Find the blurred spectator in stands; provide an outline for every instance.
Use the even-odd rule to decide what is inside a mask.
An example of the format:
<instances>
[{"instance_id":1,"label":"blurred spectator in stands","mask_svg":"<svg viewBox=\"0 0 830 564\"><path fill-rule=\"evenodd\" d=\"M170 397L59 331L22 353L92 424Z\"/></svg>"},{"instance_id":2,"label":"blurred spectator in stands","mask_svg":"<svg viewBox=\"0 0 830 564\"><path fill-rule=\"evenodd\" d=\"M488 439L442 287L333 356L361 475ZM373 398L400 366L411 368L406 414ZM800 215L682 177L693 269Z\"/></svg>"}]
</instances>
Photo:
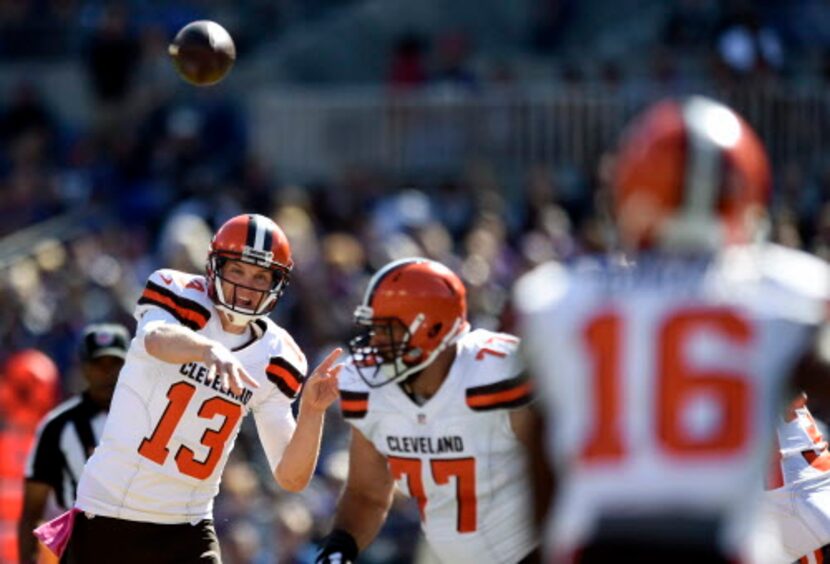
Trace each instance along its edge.
<instances>
[{"instance_id":1,"label":"blurred spectator in stands","mask_svg":"<svg viewBox=\"0 0 830 564\"><path fill-rule=\"evenodd\" d=\"M228 190L240 195L241 199L240 204L241 208L246 209L259 210L266 215L274 209L277 188L274 183L274 176L262 159L253 155L246 155L238 166L238 170L231 173L229 181L231 185Z\"/></svg>"},{"instance_id":2,"label":"blurred spectator in stands","mask_svg":"<svg viewBox=\"0 0 830 564\"><path fill-rule=\"evenodd\" d=\"M123 115L132 83L132 79L136 76L140 58L140 43L130 30L126 3L105 3L97 26L89 38L86 47L86 63L93 92L98 103L95 114L96 118L96 129L104 142L111 142L114 137L121 134L121 126L127 116Z\"/></svg>"},{"instance_id":3,"label":"blurred spectator in stands","mask_svg":"<svg viewBox=\"0 0 830 564\"><path fill-rule=\"evenodd\" d=\"M713 0L680 0L671 3L662 30L662 38L665 45L685 51L699 49L709 45L715 31L719 12L717 2Z\"/></svg>"},{"instance_id":4,"label":"blurred spectator in stands","mask_svg":"<svg viewBox=\"0 0 830 564\"><path fill-rule=\"evenodd\" d=\"M367 278L365 274L367 267L365 252L359 240L349 233L339 232L325 235L321 240L322 262L324 281L330 300L325 304L326 311L321 311L318 319L328 330L324 339L333 342L344 342L352 336L354 305L360 301Z\"/></svg>"},{"instance_id":5,"label":"blurred spectator in stands","mask_svg":"<svg viewBox=\"0 0 830 564\"><path fill-rule=\"evenodd\" d=\"M460 31L452 31L439 36L435 43L435 67L430 77L430 83L434 85L455 87L465 90L472 90L477 88L479 80L471 68L470 63L472 49L470 37Z\"/></svg>"},{"instance_id":6,"label":"blurred spectator in stands","mask_svg":"<svg viewBox=\"0 0 830 564\"><path fill-rule=\"evenodd\" d=\"M462 179L447 177L439 184L436 192L433 196L436 213L441 222L449 231L453 238L458 238L467 228L471 222L474 210L473 202L469 196L470 189ZM437 257L432 258L446 264L446 261Z\"/></svg>"},{"instance_id":7,"label":"blurred spectator in stands","mask_svg":"<svg viewBox=\"0 0 830 564\"><path fill-rule=\"evenodd\" d=\"M106 103L120 103L126 98L140 58L139 42L132 34L129 25L127 8L124 3L105 4L97 27L92 34L87 45L87 62L93 90L99 102Z\"/></svg>"},{"instance_id":8,"label":"blurred spectator in stands","mask_svg":"<svg viewBox=\"0 0 830 564\"><path fill-rule=\"evenodd\" d=\"M668 48L661 46L657 46L652 51L650 55L650 70L656 94L660 97L681 94L688 90L684 80L684 76L680 72L676 55Z\"/></svg>"},{"instance_id":9,"label":"blurred spectator in stands","mask_svg":"<svg viewBox=\"0 0 830 564\"><path fill-rule=\"evenodd\" d=\"M57 164L57 145L58 129L52 114L33 85L24 79L13 88L10 105L0 116L0 180L0 196L4 204L0 210L0 235L12 232L38 220L44 219L62 208L60 189L53 174L53 167Z\"/></svg>"},{"instance_id":10,"label":"blurred spectator in stands","mask_svg":"<svg viewBox=\"0 0 830 564\"><path fill-rule=\"evenodd\" d=\"M265 536L262 530L267 525L273 510L274 498L272 493L253 470L252 466L237 454L232 456L224 472L222 482L222 496L217 498L214 510L217 533L230 540L222 545L223 556L230 562L250 563L263 561L267 547L274 549L265 545Z\"/></svg>"},{"instance_id":11,"label":"blurred spectator in stands","mask_svg":"<svg viewBox=\"0 0 830 564\"><path fill-rule=\"evenodd\" d=\"M166 27L160 24L149 24L141 30L140 41L140 59L136 69L137 74L133 83L138 97L137 102L138 110L143 113L148 111L163 101L164 97L181 84L181 80L170 63L168 48L171 39L170 34Z\"/></svg>"},{"instance_id":12,"label":"blurred spectator in stands","mask_svg":"<svg viewBox=\"0 0 830 564\"><path fill-rule=\"evenodd\" d=\"M822 206L817 218L815 230L815 236L810 250L825 260L830 261L830 202L826 202Z\"/></svg>"},{"instance_id":13,"label":"blurred spectator in stands","mask_svg":"<svg viewBox=\"0 0 830 564\"><path fill-rule=\"evenodd\" d=\"M619 93L625 84L625 76L622 68L618 61L611 58L607 58L601 62L599 72L599 77L602 87L608 91L614 93Z\"/></svg>"},{"instance_id":14,"label":"blurred spectator in stands","mask_svg":"<svg viewBox=\"0 0 830 564\"><path fill-rule=\"evenodd\" d=\"M160 263L167 265L173 269L194 274L201 274L204 269L204 258L208 253L212 232L205 220L197 215L184 212L172 215L167 219L162 228L159 238Z\"/></svg>"},{"instance_id":15,"label":"blurred spectator in stands","mask_svg":"<svg viewBox=\"0 0 830 564\"><path fill-rule=\"evenodd\" d=\"M40 144L48 148L57 134L56 124L51 112L34 85L24 78L13 87L8 105L0 118L0 136L3 148L7 151L13 151L12 147L23 137L27 135L33 135L41 139Z\"/></svg>"},{"instance_id":16,"label":"blurred spectator in stands","mask_svg":"<svg viewBox=\"0 0 830 564\"><path fill-rule=\"evenodd\" d=\"M307 505L299 499L282 500L275 509L275 517L274 521L276 538L277 564L296 564L312 561L316 553L316 547L311 543L313 530L313 518Z\"/></svg>"},{"instance_id":17,"label":"blurred spectator in stands","mask_svg":"<svg viewBox=\"0 0 830 564\"><path fill-rule=\"evenodd\" d=\"M393 90L401 92L413 89L424 85L427 80L427 72L424 57L425 47L423 39L414 33L409 32L398 38L393 49L388 81Z\"/></svg>"},{"instance_id":18,"label":"blurred spectator in stands","mask_svg":"<svg viewBox=\"0 0 830 564\"><path fill-rule=\"evenodd\" d=\"M554 50L561 42L561 36L575 10L574 0L533 0L532 9L531 44L537 50L543 53L548 53Z\"/></svg>"},{"instance_id":19,"label":"blurred spectator in stands","mask_svg":"<svg viewBox=\"0 0 830 564\"><path fill-rule=\"evenodd\" d=\"M23 492L23 477L26 459L34 438L36 425L41 419L56 403L59 389L59 377L57 367L51 359L38 350L30 349L12 354L6 361L0 373L0 521L0 562L18 562L17 523L22 508Z\"/></svg>"},{"instance_id":20,"label":"blurred spectator in stands","mask_svg":"<svg viewBox=\"0 0 830 564\"><path fill-rule=\"evenodd\" d=\"M762 23L760 16L751 6L743 6L732 15L727 16L716 38L716 50L719 60L735 77L755 77L770 76L782 70L784 63L784 46L779 34L773 27Z\"/></svg>"},{"instance_id":21,"label":"blurred spectator in stands","mask_svg":"<svg viewBox=\"0 0 830 564\"><path fill-rule=\"evenodd\" d=\"M586 74L584 68L575 61L567 59L562 62L558 72L559 78L565 87L569 87L578 88L584 84L586 80Z\"/></svg>"},{"instance_id":22,"label":"blurred spectator in stands","mask_svg":"<svg viewBox=\"0 0 830 564\"><path fill-rule=\"evenodd\" d=\"M798 219L793 210L785 208L778 211L773 217L771 239L774 242L783 246L795 249L799 249L803 248L803 242L799 232Z\"/></svg>"},{"instance_id":23,"label":"blurred spectator in stands","mask_svg":"<svg viewBox=\"0 0 830 564\"><path fill-rule=\"evenodd\" d=\"M427 224L434 218L435 214L431 200L423 191L409 188L390 193L378 200L372 213L371 223L374 230L383 238L398 232L403 232Z\"/></svg>"}]
</instances>

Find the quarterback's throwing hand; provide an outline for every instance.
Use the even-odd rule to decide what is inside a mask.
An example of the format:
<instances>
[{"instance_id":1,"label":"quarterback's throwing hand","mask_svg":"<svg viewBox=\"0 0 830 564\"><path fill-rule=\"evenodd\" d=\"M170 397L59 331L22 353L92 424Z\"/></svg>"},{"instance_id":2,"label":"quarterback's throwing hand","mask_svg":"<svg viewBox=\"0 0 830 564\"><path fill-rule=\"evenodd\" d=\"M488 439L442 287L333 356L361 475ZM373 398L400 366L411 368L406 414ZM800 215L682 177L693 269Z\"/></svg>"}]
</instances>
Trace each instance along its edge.
<instances>
[{"instance_id":1,"label":"quarterback's throwing hand","mask_svg":"<svg viewBox=\"0 0 830 564\"><path fill-rule=\"evenodd\" d=\"M209 371L207 380L211 381L215 378L219 378L223 389L230 388L233 393L237 395L247 386L248 388L255 389L259 387L259 383L252 377L248 373L234 355L227 348L220 344L216 343L207 350L203 358L203 363L208 367Z\"/></svg>"},{"instance_id":2,"label":"quarterback's throwing hand","mask_svg":"<svg viewBox=\"0 0 830 564\"><path fill-rule=\"evenodd\" d=\"M326 410L339 396L338 387L338 375L343 365L341 364L333 365L342 353L342 349L338 347L331 352L312 373L304 384L301 400L301 408L322 412Z\"/></svg>"}]
</instances>

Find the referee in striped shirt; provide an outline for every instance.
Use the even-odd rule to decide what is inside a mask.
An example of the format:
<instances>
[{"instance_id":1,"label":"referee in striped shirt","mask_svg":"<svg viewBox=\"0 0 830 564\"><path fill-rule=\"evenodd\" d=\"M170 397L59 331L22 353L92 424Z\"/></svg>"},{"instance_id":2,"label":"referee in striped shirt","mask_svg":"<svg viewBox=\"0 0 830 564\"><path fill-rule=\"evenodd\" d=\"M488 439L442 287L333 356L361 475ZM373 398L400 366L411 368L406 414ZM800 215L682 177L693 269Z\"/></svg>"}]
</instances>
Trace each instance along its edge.
<instances>
[{"instance_id":1,"label":"referee in striped shirt","mask_svg":"<svg viewBox=\"0 0 830 564\"><path fill-rule=\"evenodd\" d=\"M85 463L99 442L118 375L123 364L130 338L126 327L115 324L94 324L85 329L80 345L81 370L88 386L82 393L67 400L50 412L39 425L36 439L26 463L23 509L18 528L18 539L21 564L36 563L38 558L38 542L31 532L41 521L50 493L54 493L56 504L65 510L71 508L74 504L77 483Z\"/></svg>"}]
</instances>

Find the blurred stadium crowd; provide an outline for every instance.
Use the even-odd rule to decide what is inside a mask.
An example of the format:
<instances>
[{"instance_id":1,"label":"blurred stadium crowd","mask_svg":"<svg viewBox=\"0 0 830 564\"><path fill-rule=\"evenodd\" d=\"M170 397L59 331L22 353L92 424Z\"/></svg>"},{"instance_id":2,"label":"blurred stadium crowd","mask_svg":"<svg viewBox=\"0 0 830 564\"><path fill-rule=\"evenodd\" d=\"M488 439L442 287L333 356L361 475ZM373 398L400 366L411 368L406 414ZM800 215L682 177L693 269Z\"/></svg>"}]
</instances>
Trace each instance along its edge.
<instances>
[{"instance_id":1,"label":"blurred stadium crowd","mask_svg":"<svg viewBox=\"0 0 830 564\"><path fill-rule=\"evenodd\" d=\"M344 343L351 335L351 315L371 272L391 259L419 254L439 260L460 274L469 288L473 326L510 329L509 288L518 275L539 262L614 245L603 213L603 186L611 161L606 147L598 147L589 167L559 167L540 161L505 179L494 162L455 162L452 172L426 176L396 175L364 165L349 167L330 178L291 182L251 147L252 124L242 97L182 89L166 62L166 42L178 25L197 17L228 18L242 58L268 55L274 35L368 3L355 0L127 3L121 5L67 0L0 2L0 61L18 64L65 57L82 59L94 105L93 119L80 125L64 116L23 73L0 96L0 325L0 362L29 347L46 352L58 365L63 396L78 387L75 351L79 330L90 321L117 321L135 327L130 315L148 274L160 266L201 273L211 231L227 218L248 210L270 215L288 233L297 261L291 284L274 315L296 338L314 365L327 346ZM683 0L654 9L654 2L633 2L648 14L640 28L603 35L606 44L630 46L607 51L588 36L576 37L607 3L566 0L525 1L529 22L519 43L494 55L479 36L456 29L405 31L389 39L376 81L388 83L390 97L449 83L472 92L500 84L547 79L566 88L639 89L676 93L697 82L751 89L763 85L785 93L792 85L826 85L830 70L830 3L816 0L750 2ZM228 562L305 562L313 553L312 541L327 529L345 469L345 425L331 413L317 480L304 494L288 496L275 490L248 429L227 468L214 514ZM784 244L804 248L830 259L830 155L805 162L792 154L777 163L771 237ZM365 557L367 562L402 562L416 550L417 510L403 504ZM829 103L817 115L828 118Z\"/></svg>"}]
</instances>

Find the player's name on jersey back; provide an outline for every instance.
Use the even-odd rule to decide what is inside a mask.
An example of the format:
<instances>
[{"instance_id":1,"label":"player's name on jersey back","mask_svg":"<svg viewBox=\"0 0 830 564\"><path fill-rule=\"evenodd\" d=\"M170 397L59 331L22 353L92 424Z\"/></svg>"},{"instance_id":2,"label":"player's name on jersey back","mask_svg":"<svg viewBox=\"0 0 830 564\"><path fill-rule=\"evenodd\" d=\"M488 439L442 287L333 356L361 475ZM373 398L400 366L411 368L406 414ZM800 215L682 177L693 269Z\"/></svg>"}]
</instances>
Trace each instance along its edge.
<instances>
[{"instance_id":1,"label":"player's name on jersey back","mask_svg":"<svg viewBox=\"0 0 830 564\"><path fill-rule=\"evenodd\" d=\"M220 379L215 377L210 381L207 380L208 372L208 368L200 363L191 362L182 365L179 370L181 374L191 379L215 390L247 406L254 392L244 387L239 394L235 394L230 388L222 388Z\"/></svg>"},{"instance_id":2,"label":"player's name on jersey back","mask_svg":"<svg viewBox=\"0 0 830 564\"><path fill-rule=\"evenodd\" d=\"M697 291L701 280L705 275L712 262L712 257L704 257L682 261L666 257L655 256L642 258L636 262L602 262L585 260L586 264L575 270L582 274L593 275L607 293L624 293L646 289L667 291L673 294L683 293L691 294Z\"/></svg>"}]
</instances>

